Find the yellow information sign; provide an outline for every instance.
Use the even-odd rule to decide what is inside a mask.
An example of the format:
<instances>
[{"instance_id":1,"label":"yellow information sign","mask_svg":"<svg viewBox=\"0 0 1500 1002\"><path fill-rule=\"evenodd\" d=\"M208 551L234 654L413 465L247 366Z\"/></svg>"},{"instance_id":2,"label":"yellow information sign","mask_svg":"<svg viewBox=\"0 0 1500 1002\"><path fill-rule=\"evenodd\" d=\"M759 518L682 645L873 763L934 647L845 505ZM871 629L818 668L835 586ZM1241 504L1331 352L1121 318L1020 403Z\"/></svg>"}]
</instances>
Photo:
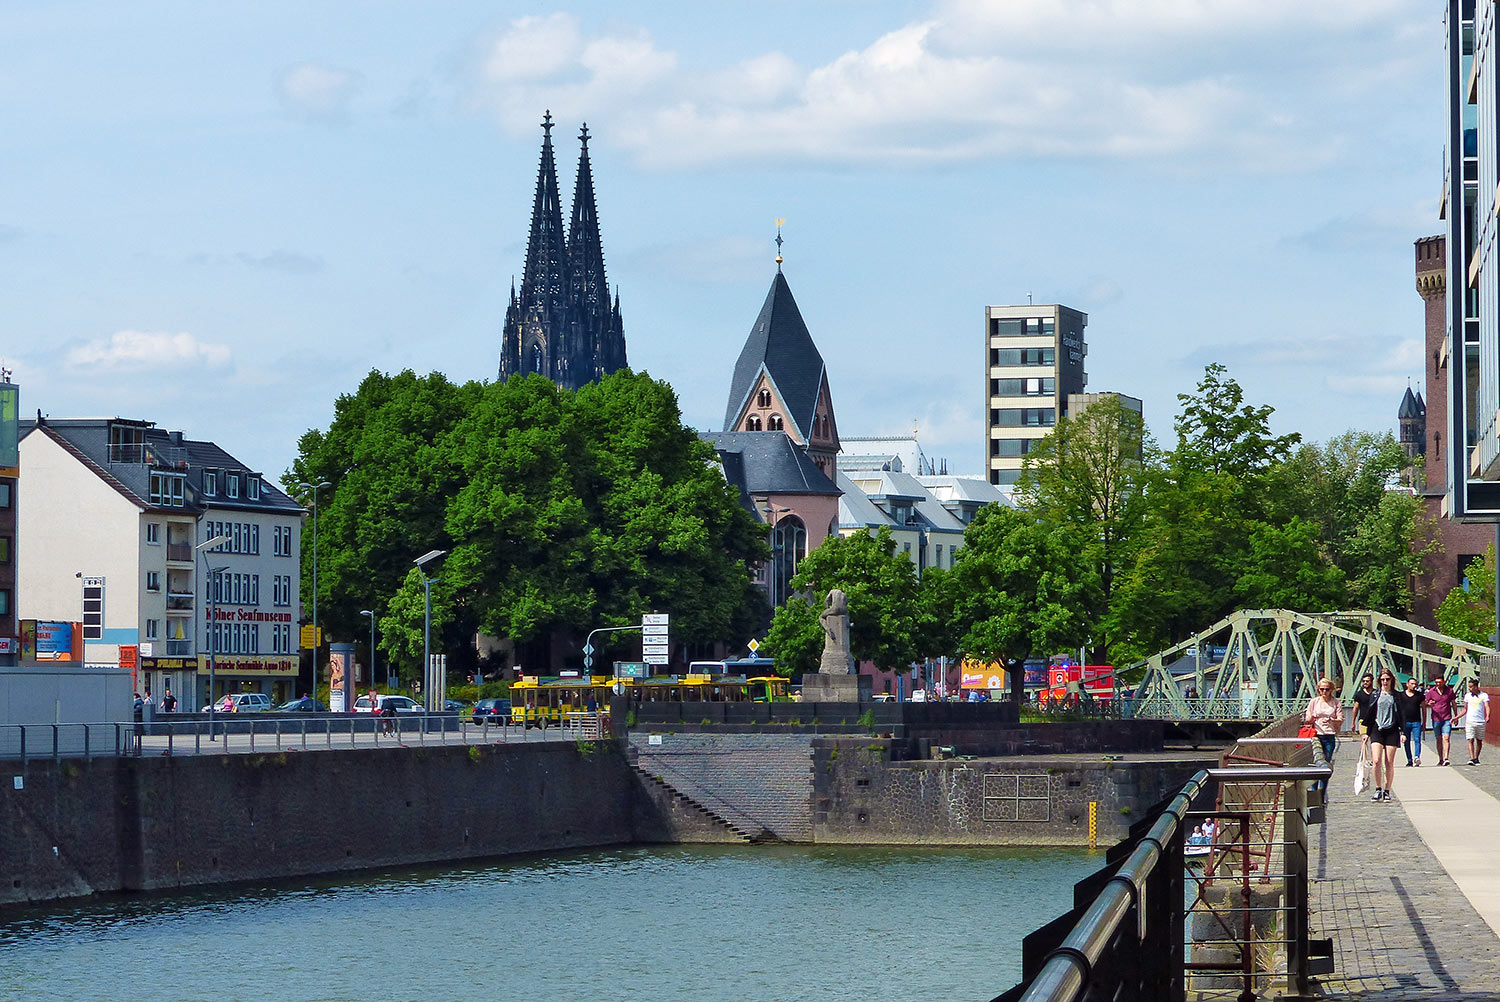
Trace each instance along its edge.
<instances>
[{"instance_id":1,"label":"yellow information sign","mask_svg":"<svg viewBox=\"0 0 1500 1002\"><path fill-rule=\"evenodd\" d=\"M300 646L304 649L312 649L321 647L321 628L309 624L301 626L300 637Z\"/></svg>"}]
</instances>

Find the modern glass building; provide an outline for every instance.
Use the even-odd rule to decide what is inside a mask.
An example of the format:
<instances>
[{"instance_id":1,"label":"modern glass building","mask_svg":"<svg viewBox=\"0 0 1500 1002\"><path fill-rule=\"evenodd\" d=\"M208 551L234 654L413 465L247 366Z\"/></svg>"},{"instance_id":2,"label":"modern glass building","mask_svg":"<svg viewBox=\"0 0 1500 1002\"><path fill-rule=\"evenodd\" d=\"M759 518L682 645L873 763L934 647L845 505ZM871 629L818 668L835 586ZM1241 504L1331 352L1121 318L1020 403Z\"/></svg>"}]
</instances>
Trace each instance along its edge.
<instances>
[{"instance_id":1,"label":"modern glass building","mask_svg":"<svg viewBox=\"0 0 1500 1002\"><path fill-rule=\"evenodd\" d=\"M986 464L989 482L1007 492L1018 480L1026 455L1067 413L1068 395L1083 393L1088 381L1084 367L1087 350L1084 334L1088 315L1063 305L987 306L986 310Z\"/></svg>"},{"instance_id":2,"label":"modern glass building","mask_svg":"<svg viewBox=\"0 0 1500 1002\"><path fill-rule=\"evenodd\" d=\"M1497 99L1500 95L1500 68L1497 64L1497 12L1495 3L1480 4L1477 20L1475 0L1449 0L1446 13L1446 88L1447 144L1441 213L1447 225L1446 331L1443 343L1430 362L1447 380L1446 494L1442 510L1451 518L1486 520L1500 519L1500 300L1500 221L1496 217L1496 188L1500 181L1500 138L1497 134Z\"/></svg>"}]
</instances>

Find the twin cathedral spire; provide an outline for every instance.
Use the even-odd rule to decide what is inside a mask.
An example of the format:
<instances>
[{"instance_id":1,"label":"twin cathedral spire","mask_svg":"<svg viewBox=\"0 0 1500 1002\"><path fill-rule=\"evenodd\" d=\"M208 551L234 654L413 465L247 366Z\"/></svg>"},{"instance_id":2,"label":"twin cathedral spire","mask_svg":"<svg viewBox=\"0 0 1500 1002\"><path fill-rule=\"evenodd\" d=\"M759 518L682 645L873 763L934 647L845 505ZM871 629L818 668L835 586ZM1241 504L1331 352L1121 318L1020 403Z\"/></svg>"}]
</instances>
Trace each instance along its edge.
<instances>
[{"instance_id":1,"label":"twin cathedral spire","mask_svg":"<svg viewBox=\"0 0 1500 1002\"><path fill-rule=\"evenodd\" d=\"M522 282L518 293L513 284L505 321L499 364L499 377L502 381L518 373L539 373L570 390L625 367L626 351L617 291L611 303L605 270L588 149L588 131L585 123L579 135L581 146L569 228L564 235L551 132L553 125L549 110L542 124L544 135Z\"/></svg>"}]
</instances>

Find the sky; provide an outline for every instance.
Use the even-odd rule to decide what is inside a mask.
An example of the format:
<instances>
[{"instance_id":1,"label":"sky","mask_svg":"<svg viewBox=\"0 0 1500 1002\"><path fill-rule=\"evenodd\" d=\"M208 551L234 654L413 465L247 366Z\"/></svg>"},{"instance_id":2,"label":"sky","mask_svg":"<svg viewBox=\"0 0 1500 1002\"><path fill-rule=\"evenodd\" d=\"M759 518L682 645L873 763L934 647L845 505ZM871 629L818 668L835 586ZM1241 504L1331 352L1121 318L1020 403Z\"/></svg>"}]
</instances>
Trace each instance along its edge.
<instances>
[{"instance_id":1,"label":"sky","mask_svg":"<svg viewBox=\"0 0 1500 1002\"><path fill-rule=\"evenodd\" d=\"M23 414L138 417L218 444L274 480L288 468L304 431L329 425L335 401L371 371L440 370L455 380L494 379L506 302L523 263L545 109L553 113L563 200L571 201L579 124L587 121L608 278L619 290L631 366L672 383L690 425L721 427L732 367L774 276L776 219L783 218L785 274L827 365L841 435L911 434L954 472L981 474L985 431L984 307L1054 301L1088 312L1089 387L1142 397L1150 430L1169 446L1177 403L1212 361L1226 364L1251 401L1275 406L1275 428L1320 441L1350 428L1390 430L1404 387L1422 378L1422 304L1413 287L1413 240L1441 231L1443 34L1441 0L796 0L547 6L507 2L90 2L3 0L0 10L0 359L21 385Z\"/></svg>"}]
</instances>

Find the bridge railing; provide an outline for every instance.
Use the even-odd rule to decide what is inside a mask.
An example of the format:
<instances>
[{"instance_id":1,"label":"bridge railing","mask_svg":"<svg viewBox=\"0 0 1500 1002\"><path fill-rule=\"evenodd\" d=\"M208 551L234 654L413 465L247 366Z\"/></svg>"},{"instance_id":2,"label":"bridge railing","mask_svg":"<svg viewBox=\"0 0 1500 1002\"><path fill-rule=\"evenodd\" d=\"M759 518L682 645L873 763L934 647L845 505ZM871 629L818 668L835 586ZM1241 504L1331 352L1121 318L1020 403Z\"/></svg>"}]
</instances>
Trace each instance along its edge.
<instances>
[{"instance_id":1,"label":"bridge railing","mask_svg":"<svg viewBox=\"0 0 1500 1002\"><path fill-rule=\"evenodd\" d=\"M598 741L610 736L609 713L570 713L562 723L533 727L507 721L475 724L464 714L404 714L389 718L363 714L295 714L279 715L239 714L216 717L212 722L203 714L184 715L191 719L156 719L152 721L0 725L0 760L25 762L46 759L95 758L117 756L252 753L530 741Z\"/></svg>"},{"instance_id":2,"label":"bridge railing","mask_svg":"<svg viewBox=\"0 0 1500 1002\"><path fill-rule=\"evenodd\" d=\"M1181 708L1164 699L1152 695L1124 703L1125 715L1143 719L1182 720L1279 720L1293 714L1300 714L1307 704L1307 699L1299 697L1286 699L1261 697L1253 702L1237 695L1227 696L1185 698L1181 700Z\"/></svg>"},{"instance_id":3,"label":"bridge railing","mask_svg":"<svg viewBox=\"0 0 1500 1002\"><path fill-rule=\"evenodd\" d=\"M1032 933L1023 943L1023 981L994 1002L1139 1002L1209 997L1257 998L1275 981L1305 994L1309 976L1320 971L1329 946L1308 941L1308 824L1311 819L1307 799L1309 786L1330 776L1326 767L1259 764L1199 771L1158 813L1134 826L1129 837L1109 851L1104 869L1076 885L1076 909ZM1208 856L1190 868L1185 846L1190 829L1210 819L1216 824ZM1262 744L1269 754L1278 754L1285 739L1272 735ZM1201 804L1215 788L1220 794L1212 808ZM1249 758L1263 747L1251 744L1243 757Z\"/></svg>"}]
</instances>

